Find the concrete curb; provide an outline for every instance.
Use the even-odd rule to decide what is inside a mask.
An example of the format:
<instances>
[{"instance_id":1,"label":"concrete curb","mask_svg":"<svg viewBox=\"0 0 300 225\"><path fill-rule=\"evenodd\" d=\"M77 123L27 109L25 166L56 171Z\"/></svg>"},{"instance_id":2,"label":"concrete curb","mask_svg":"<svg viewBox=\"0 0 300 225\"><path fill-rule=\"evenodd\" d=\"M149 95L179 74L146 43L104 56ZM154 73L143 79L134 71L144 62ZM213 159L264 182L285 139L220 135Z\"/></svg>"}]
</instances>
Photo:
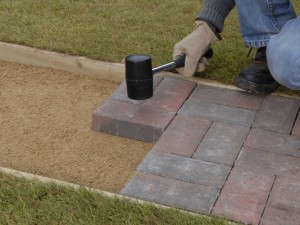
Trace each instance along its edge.
<instances>
[{"instance_id":1,"label":"concrete curb","mask_svg":"<svg viewBox=\"0 0 300 225\"><path fill-rule=\"evenodd\" d=\"M120 82L124 79L124 64L118 63L103 62L95 60L80 56L73 56L65 54L50 51L42 50L34 48L10 43L0 42L0 60L12 62L16 62L31 65L37 66L48 67L59 70L70 72L77 74L86 75L102 79L110 80Z\"/></svg>"},{"instance_id":2,"label":"concrete curb","mask_svg":"<svg viewBox=\"0 0 300 225\"><path fill-rule=\"evenodd\" d=\"M66 54L29 47L21 45L3 42L0 41L0 59L5 61L21 63L29 65L39 66L52 68L54 69L61 70L77 74L85 75L98 78L98 79L113 80L111 81L122 82L125 78L125 65L122 63L116 63L106 62L90 59L86 57L78 56L74 56ZM166 76L181 79L193 81L199 84L201 84L223 88L238 90L235 86L230 85L226 85L216 82L211 81L196 77L186 78L174 73L168 72L163 72L157 75L160 76Z\"/></svg>"}]
</instances>

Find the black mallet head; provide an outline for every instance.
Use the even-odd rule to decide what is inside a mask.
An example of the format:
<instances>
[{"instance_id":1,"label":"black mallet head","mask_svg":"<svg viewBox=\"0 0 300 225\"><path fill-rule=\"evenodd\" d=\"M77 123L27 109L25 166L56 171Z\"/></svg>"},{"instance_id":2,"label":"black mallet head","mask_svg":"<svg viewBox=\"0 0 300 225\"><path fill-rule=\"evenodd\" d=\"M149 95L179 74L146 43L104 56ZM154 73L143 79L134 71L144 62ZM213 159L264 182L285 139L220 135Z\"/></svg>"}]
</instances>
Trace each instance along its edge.
<instances>
[{"instance_id":1,"label":"black mallet head","mask_svg":"<svg viewBox=\"0 0 300 225\"><path fill-rule=\"evenodd\" d=\"M137 55L130 55L125 58L125 70L126 78L127 92L128 96L130 99L139 100L144 100L152 97L153 95L153 81L152 62L151 57L147 55L139 54L135 54Z\"/></svg>"},{"instance_id":2,"label":"black mallet head","mask_svg":"<svg viewBox=\"0 0 300 225\"><path fill-rule=\"evenodd\" d=\"M126 77L127 93L129 98L135 100L144 100L153 97L153 75L160 72L171 70L169 69L184 67L186 55L182 55L178 57L178 58L171 62L152 69L152 61L150 56L142 54L138 54L134 55L130 55L125 58L125 71ZM204 57L209 58L213 57L213 52L210 47L204 55Z\"/></svg>"}]
</instances>

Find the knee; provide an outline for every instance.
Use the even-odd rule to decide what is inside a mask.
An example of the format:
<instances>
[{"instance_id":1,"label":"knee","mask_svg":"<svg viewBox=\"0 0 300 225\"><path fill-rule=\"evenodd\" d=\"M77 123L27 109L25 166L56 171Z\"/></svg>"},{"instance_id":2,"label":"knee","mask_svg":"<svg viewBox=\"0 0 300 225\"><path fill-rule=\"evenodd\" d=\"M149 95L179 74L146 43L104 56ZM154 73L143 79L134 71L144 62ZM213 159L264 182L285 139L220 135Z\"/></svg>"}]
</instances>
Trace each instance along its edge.
<instances>
[{"instance_id":1,"label":"knee","mask_svg":"<svg viewBox=\"0 0 300 225\"><path fill-rule=\"evenodd\" d=\"M267 56L268 66L271 73L274 79L280 84L290 89L296 90L300 90L300 50L298 46L286 40L288 39L282 40L281 36L277 37L275 36L271 38L269 43L267 47Z\"/></svg>"}]
</instances>

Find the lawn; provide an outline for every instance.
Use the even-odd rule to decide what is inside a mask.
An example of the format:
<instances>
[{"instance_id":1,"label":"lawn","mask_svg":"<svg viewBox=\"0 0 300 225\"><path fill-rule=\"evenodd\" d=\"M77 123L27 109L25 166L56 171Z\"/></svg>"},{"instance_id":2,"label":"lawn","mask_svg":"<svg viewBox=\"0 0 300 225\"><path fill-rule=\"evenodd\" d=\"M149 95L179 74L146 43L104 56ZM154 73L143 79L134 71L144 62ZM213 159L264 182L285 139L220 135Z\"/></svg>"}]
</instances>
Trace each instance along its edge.
<instances>
[{"instance_id":1,"label":"lawn","mask_svg":"<svg viewBox=\"0 0 300 225\"><path fill-rule=\"evenodd\" d=\"M88 225L86 224L94 225L98 224L113 225L186 225L229 225L227 221L212 217L201 216L185 213L175 209L163 209L147 204L140 204L131 201L105 197L106 196L81 188L76 190L70 187L65 187L59 186L53 183L47 184L26 180L23 178L17 178L6 174L0 173L0 225L16 224L20 225L31 224L47 225L52 224L61 225L65 224Z\"/></svg>"},{"instance_id":2,"label":"lawn","mask_svg":"<svg viewBox=\"0 0 300 225\"><path fill-rule=\"evenodd\" d=\"M192 31L193 22L201 7L204 0L198 1L190 0L184 1L164 0L166 1L155 0L151 1L143 0L53 0L49 1L45 0L20 0L16 1L2 0L0 4L0 40L10 42L77 55L81 55L105 61L120 62L126 55L134 53L144 53L152 56L154 66L169 62L172 58L173 47L175 43L179 41ZM249 62L255 51L252 52L251 57L247 58L249 49L245 48L244 44L239 32L239 25L235 8L226 20L225 28L222 34L223 40L213 45L215 54L207 71L199 76L201 76L227 84L232 84L235 77L241 68ZM300 1L292 0L297 11L300 12Z\"/></svg>"}]
</instances>

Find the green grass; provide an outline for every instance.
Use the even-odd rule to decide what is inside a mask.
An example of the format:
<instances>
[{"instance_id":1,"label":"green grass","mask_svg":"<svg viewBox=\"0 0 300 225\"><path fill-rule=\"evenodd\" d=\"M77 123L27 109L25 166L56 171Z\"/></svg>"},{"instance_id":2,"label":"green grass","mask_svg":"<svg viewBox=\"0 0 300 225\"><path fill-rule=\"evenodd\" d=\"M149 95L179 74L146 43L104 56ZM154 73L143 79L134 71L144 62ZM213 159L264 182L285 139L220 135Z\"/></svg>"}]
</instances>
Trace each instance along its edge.
<instances>
[{"instance_id":1,"label":"green grass","mask_svg":"<svg viewBox=\"0 0 300 225\"><path fill-rule=\"evenodd\" d=\"M64 224L68 225L72 224L81 225L101 225L166 225L228 225L229 223L223 220L217 218L193 215L181 212L174 209L166 209L158 208L152 205L143 205L126 200L114 199L108 198L96 193L92 193L83 188L76 190L51 184L44 184L26 181L25 179L13 177L0 172L0 225L13 224L22 225L31 224L48 225L53 224L60 225Z\"/></svg>"},{"instance_id":2,"label":"green grass","mask_svg":"<svg viewBox=\"0 0 300 225\"><path fill-rule=\"evenodd\" d=\"M149 1L145 0L79 0L20 0L16 1L6 0L0 0L0 40L46 49L77 55L81 55L105 61L120 62L126 55L134 53L144 53L152 56L154 66L169 62L172 57L173 46L192 31L193 21L203 4L203 0L196 1L192 0L181 1L169 0L162 1L158 0ZM240 35L236 10L233 10L226 21L225 29L222 35L224 40L213 45L215 56L211 59L209 69L201 75L209 79L216 80L225 84L232 84L235 77L239 70L250 61L251 57L247 58L248 49L244 47L243 40ZM293 0L296 11L300 12L300 1Z\"/></svg>"}]
</instances>

